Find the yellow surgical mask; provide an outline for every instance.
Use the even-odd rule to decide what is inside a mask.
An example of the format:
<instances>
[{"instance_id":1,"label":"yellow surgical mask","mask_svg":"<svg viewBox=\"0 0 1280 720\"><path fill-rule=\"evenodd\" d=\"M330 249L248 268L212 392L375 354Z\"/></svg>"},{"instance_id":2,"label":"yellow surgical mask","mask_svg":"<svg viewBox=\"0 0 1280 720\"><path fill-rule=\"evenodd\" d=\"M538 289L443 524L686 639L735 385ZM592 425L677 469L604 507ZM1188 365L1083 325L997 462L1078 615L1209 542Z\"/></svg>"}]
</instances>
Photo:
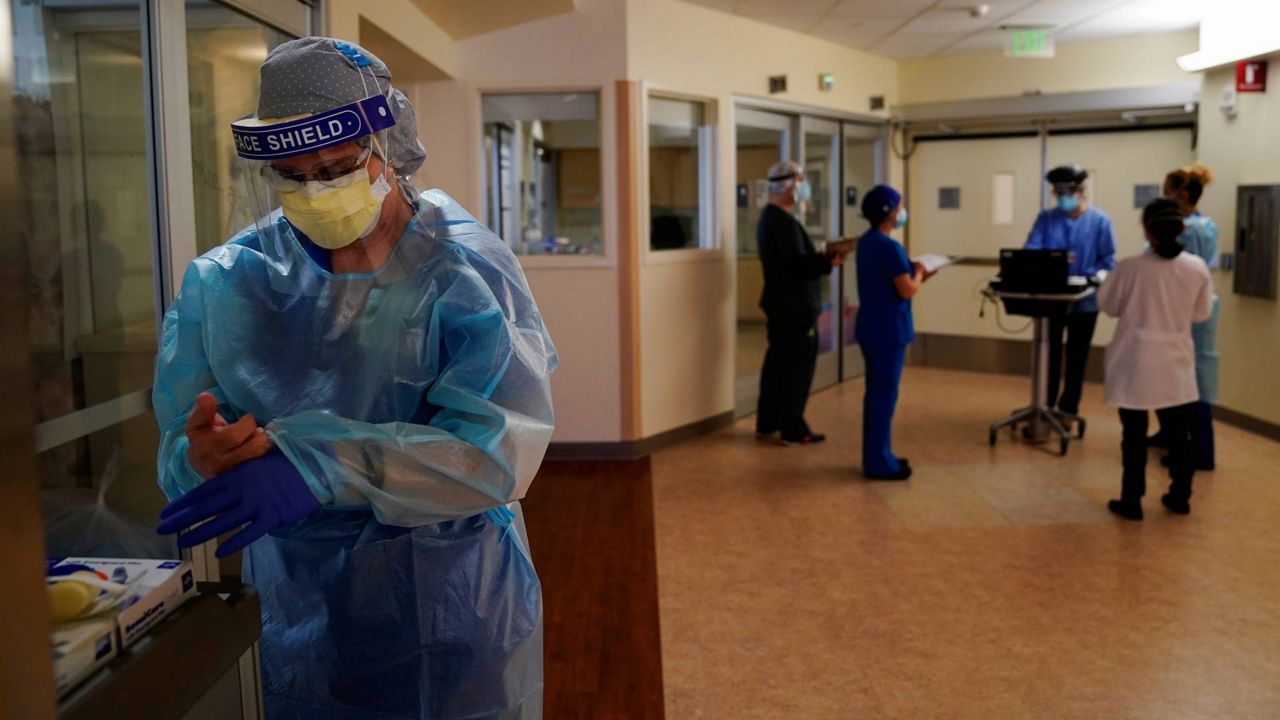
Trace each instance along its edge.
<instances>
[{"instance_id":1,"label":"yellow surgical mask","mask_svg":"<svg viewBox=\"0 0 1280 720\"><path fill-rule=\"evenodd\" d=\"M369 234L378 222L384 200L392 188L383 175L371 183L365 167L360 167L337 183L304 182L298 190L278 192L285 217L319 247L331 250L342 248Z\"/></svg>"}]
</instances>

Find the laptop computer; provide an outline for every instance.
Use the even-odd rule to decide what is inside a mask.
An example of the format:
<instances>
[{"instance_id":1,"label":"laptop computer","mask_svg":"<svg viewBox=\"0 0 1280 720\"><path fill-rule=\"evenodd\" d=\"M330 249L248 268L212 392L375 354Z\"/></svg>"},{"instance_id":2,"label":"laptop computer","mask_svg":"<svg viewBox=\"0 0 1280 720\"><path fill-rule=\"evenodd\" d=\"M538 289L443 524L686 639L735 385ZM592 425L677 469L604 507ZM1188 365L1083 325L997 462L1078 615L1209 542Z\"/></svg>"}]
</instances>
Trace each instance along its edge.
<instances>
[{"instance_id":1,"label":"laptop computer","mask_svg":"<svg viewBox=\"0 0 1280 720\"><path fill-rule=\"evenodd\" d=\"M1070 280L1068 251L1062 250L1046 250L1002 249L1000 253L1000 276L997 288L1004 291L1046 294L1075 292L1081 288Z\"/></svg>"}]
</instances>

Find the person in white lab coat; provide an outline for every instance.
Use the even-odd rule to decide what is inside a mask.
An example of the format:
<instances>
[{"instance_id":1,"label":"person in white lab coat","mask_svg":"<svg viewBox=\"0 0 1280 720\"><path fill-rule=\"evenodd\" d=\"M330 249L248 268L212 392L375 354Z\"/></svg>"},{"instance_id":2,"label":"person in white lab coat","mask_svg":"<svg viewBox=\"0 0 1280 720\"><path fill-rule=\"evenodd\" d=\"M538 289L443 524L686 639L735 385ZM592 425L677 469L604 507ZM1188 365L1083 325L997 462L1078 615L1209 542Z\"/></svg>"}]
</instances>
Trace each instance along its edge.
<instances>
[{"instance_id":1,"label":"person in white lab coat","mask_svg":"<svg viewBox=\"0 0 1280 720\"><path fill-rule=\"evenodd\" d=\"M1178 514L1188 514L1194 471L1189 433L1195 407L1200 398L1196 380L1192 324L1208 320L1212 313L1213 286L1205 260L1184 251L1178 239L1184 230L1183 214L1177 204L1162 197L1145 207L1142 218L1150 250L1120 262L1098 291L1098 308L1120 320L1106 353L1105 403L1118 408L1123 428L1122 452L1124 465L1121 498L1108 503L1111 512L1131 520L1142 520L1141 498L1145 493L1148 411L1155 411L1169 440L1170 490L1160 499L1167 509Z\"/></svg>"}]
</instances>

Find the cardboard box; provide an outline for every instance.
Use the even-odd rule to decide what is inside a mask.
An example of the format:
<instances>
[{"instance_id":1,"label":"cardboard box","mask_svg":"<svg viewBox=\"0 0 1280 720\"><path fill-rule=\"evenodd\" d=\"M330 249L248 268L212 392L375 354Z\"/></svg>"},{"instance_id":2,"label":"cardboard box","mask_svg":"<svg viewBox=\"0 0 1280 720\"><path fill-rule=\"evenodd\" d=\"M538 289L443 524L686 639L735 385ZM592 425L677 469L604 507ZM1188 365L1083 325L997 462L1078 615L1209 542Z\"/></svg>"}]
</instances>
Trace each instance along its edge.
<instances>
[{"instance_id":1,"label":"cardboard box","mask_svg":"<svg viewBox=\"0 0 1280 720\"><path fill-rule=\"evenodd\" d=\"M93 614L113 618L118 629L118 642L120 650L126 648L139 639L153 626L195 594L195 582L190 564L184 561L166 560L85 558L49 558L47 573L54 574L71 566L86 566L98 574L102 579L123 585L127 588L123 595L113 599L106 607Z\"/></svg>"},{"instance_id":2,"label":"cardboard box","mask_svg":"<svg viewBox=\"0 0 1280 720\"><path fill-rule=\"evenodd\" d=\"M116 637L116 623L112 617L101 617L55 625L52 632L52 649L57 691L59 696L63 695L97 670L112 660L118 654L119 646Z\"/></svg>"}]
</instances>

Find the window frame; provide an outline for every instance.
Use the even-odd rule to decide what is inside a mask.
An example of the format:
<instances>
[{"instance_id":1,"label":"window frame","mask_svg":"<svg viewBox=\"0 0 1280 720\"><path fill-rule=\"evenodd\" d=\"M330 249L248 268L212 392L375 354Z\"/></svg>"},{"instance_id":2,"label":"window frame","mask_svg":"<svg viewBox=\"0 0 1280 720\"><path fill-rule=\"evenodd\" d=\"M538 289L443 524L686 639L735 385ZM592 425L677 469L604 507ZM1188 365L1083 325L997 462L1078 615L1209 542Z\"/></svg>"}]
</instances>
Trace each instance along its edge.
<instances>
[{"instance_id":1,"label":"window frame","mask_svg":"<svg viewBox=\"0 0 1280 720\"><path fill-rule=\"evenodd\" d=\"M186 0L138 0L142 57L142 92L148 192L148 213L151 218L151 243L157 347L163 328L163 318L179 289L188 264L197 256L190 107L188 96L187 12ZM152 410L150 385L43 422L34 428L36 454L115 426ZM295 0L215 0L216 4L288 34L300 37L316 32L323 18L323 1ZM213 542L182 553L191 560L198 579L216 581L220 575ZM297 23L306 17L306 27Z\"/></svg>"},{"instance_id":2,"label":"window frame","mask_svg":"<svg viewBox=\"0 0 1280 720\"><path fill-rule=\"evenodd\" d=\"M722 161L725 155L720 145L725 134L720 131L720 100L715 97L673 90L641 82L641 100L640 145L637 161L637 179L638 207L643 209L638 213L638 234L643 265L723 261L733 244L726 242L721 193ZM651 246L650 149L650 102L653 98L702 104L703 114L702 125L699 131L699 194L700 212L699 247L655 251Z\"/></svg>"},{"instance_id":3,"label":"window frame","mask_svg":"<svg viewBox=\"0 0 1280 720\"><path fill-rule=\"evenodd\" d=\"M484 146L486 134L483 106L485 95L513 95L595 93L598 99L598 122L600 137L601 253L586 255L542 255L514 254L523 269L590 269L613 268L617 266L618 204L618 183L609 183L609 178L616 177L618 163L616 95L613 85L580 84L556 85L537 84L518 85L482 85L475 88L472 94L470 126L476 129L470 149L477 174L473 186L474 196L480 199L476 209L478 218L488 218L490 198L489 183L489 165Z\"/></svg>"}]
</instances>

